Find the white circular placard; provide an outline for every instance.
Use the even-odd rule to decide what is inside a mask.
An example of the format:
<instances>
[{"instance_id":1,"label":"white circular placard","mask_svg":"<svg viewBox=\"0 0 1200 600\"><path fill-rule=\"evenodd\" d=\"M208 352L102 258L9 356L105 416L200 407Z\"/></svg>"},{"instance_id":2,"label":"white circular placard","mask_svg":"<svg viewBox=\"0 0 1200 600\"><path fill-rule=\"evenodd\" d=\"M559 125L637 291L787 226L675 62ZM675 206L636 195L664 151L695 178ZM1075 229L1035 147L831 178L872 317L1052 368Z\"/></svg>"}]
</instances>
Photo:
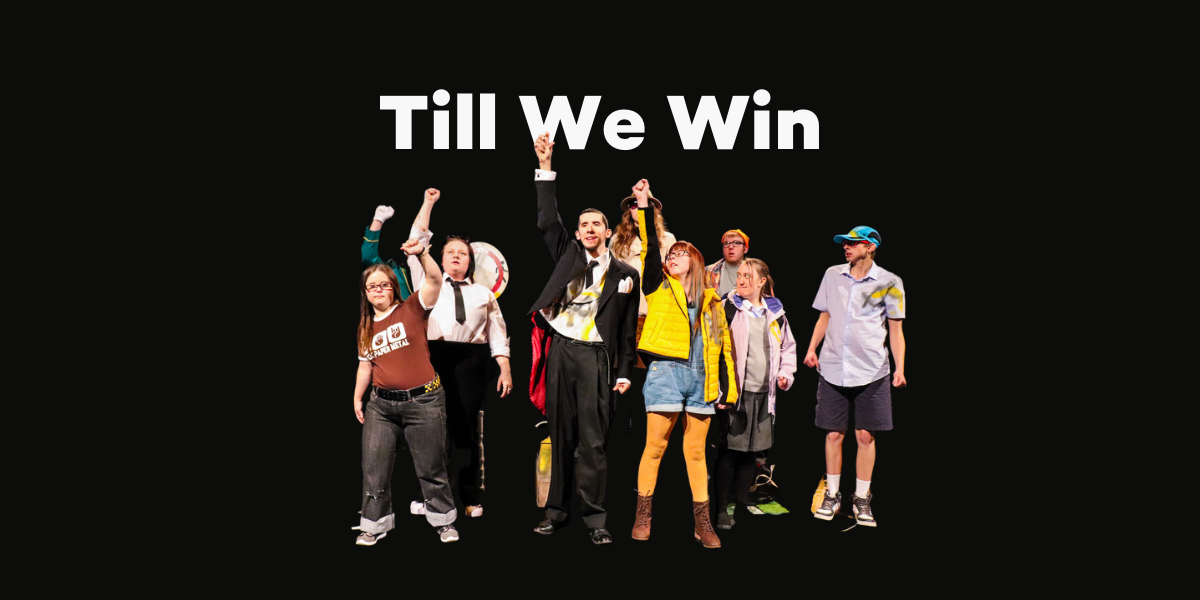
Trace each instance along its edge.
<instances>
[{"instance_id":1,"label":"white circular placard","mask_svg":"<svg viewBox=\"0 0 1200 600\"><path fill-rule=\"evenodd\" d=\"M493 246L485 242L476 242L470 244L474 253L475 265L473 276L475 283L488 287L494 294L498 298L506 288L509 278L509 268L503 255Z\"/></svg>"}]
</instances>

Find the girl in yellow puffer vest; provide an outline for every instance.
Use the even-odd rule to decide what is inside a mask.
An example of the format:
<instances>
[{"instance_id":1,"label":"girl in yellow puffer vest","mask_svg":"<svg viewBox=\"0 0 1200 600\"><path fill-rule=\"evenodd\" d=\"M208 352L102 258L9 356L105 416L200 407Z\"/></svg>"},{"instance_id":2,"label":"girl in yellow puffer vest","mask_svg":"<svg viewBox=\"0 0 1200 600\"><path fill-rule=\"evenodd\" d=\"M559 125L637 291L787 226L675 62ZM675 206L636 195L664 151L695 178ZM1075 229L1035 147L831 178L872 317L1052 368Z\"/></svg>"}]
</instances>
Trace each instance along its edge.
<instances>
[{"instance_id":1,"label":"girl in yellow puffer vest","mask_svg":"<svg viewBox=\"0 0 1200 600\"><path fill-rule=\"evenodd\" d=\"M647 236L647 223L654 223L655 207L648 203L649 184L644 178L633 187L639 210L639 232L642 245L642 290L648 302L648 312L637 350L649 367L643 391L647 414L647 441L639 468L637 516L632 535L636 540L647 540L650 534L651 504L660 462L672 430L681 412L685 413L684 453L693 500L695 539L707 548L720 548L720 541L711 525L705 457L705 440L716 403L722 401L719 379L720 368L727 369L729 393L723 401L732 405L738 398L730 337L721 300L713 289L706 287L703 256L692 244L682 241L673 244L663 266L657 245L657 236Z\"/></svg>"}]
</instances>

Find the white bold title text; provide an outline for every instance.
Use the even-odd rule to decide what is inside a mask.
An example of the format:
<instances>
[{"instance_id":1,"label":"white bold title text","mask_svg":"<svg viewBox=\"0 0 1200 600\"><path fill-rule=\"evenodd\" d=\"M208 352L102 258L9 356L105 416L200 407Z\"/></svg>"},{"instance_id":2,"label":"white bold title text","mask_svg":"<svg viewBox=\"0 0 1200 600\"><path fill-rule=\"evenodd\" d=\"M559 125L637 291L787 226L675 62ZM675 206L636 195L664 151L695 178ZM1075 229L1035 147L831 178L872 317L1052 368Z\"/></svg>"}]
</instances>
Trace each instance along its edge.
<instances>
[{"instance_id":1,"label":"white bold title text","mask_svg":"<svg viewBox=\"0 0 1200 600\"><path fill-rule=\"evenodd\" d=\"M751 96L731 96L724 119L715 96L702 96L694 114L690 114L683 96L666 96L682 146L685 150L699 150L706 130L711 130L717 148L723 150L733 149ZM544 118L536 96L519 96L531 139L548 130L553 141L561 128L570 149L585 149L600 106L601 96L586 96L577 117L564 96L554 96ZM607 114L602 128L605 141L616 150L633 150L643 142L646 125L639 114L631 110L620 109ZM803 133L802 149L819 149L819 120L810 110L780 110L776 112L777 149L794 149L794 126L801 125ZM380 96L380 110L395 111L395 149L413 149L412 112L428 110L427 96ZM474 94L456 94L456 149L472 149L474 138ZM495 94L479 94L479 147L486 150L495 149ZM433 149L450 149L450 110L433 110ZM753 110L754 149L770 149L771 110ZM753 93L753 102L763 108L771 101L770 93L762 89ZM434 105L441 107L450 103L450 93L438 89L432 96Z\"/></svg>"}]
</instances>

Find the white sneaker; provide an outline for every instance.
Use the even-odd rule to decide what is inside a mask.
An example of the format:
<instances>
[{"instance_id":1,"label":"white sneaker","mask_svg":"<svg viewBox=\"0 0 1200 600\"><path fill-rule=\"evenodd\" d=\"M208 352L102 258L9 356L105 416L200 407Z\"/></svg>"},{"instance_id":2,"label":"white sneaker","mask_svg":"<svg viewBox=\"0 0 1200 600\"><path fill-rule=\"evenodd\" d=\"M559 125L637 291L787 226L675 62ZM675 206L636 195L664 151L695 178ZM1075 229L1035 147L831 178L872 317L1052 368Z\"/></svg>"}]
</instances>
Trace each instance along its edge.
<instances>
[{"instance_id":1,"label":"white sneaker","mask_svg":"<svg viewBox=\"0 0 1200 600\"><path fill-rule=\"evenodd\" d=\"M839 510L841 501L841 496L840 491L835 494L832 497L826 489L822 504L813 514L815 518L826 520L832 520Z\"/></svg>"},{"instance_id":2,"label":"white sneaker","mask_svg":"<svg viewBox=\"0 0 1200 600\"><path fill-rule=\"evenodd\" d=\"M447 543L459 540L459 536L455 527L451 524L442 527L437 530L443 543Z\"/></svg>"},{"instance_id":3,"label":"white sneaker","mask_svg":"<svg viewBox=\"0 0 1200 600\"><path fill-rule=\"evenodd\" d=\"M414 515L419 515L426 514L425 506L423 502L413 501L410 506L410 513Z\"/></svg>"},{"instance_id":4,"label":"white sneaker","mask_svg":"<svg viewBox=\"0 0 1200 600\"><path fill-rule=\"evenodd\" d=\"M357 545L371 546L377 543L377 541L385 537L388 533L382 532L378 534L372 534L365 532L359 534L356 541Z\"/></svg>"},{"instance_id":5,"label":"white sneaker","mask_svg":"<svg viewBox=\"0 0 1200 600\"><path fill-rule=\"evenodd\" d=\"M873 527L877 526L870 507L870 503L873 496L869 490L867 496L863 499L856 494L852 495L853 510L858 525Z\"/></svg>"},{"instance_id":6,"label":"white sneaker","mask_svg":"<svg viewBox=\"0 0 1200 600\"><path fill-rule=\"evenodd\" d=\"M481 517L483 513L483 509L482 505L472 505L468 506L466 512L469 517Z\"/></svg>"}]
</instances>

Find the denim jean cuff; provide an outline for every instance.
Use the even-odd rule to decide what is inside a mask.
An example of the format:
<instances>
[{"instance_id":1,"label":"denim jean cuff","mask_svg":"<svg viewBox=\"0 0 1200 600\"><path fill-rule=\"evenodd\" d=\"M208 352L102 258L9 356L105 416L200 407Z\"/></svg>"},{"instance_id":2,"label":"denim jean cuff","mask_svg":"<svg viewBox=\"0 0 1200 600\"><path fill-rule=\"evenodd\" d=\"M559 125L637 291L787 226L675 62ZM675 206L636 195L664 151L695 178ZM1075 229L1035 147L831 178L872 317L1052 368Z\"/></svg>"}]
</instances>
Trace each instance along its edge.
<instances>
[{"instance_id":1,"label":"denim jean cuff","mask_svg":"<svg viewBox=\"0 0 1200 600\"><path fill-rule=\"evenodd\" d=\"M426 518L429 523L435 527L439 527L453 523L456 519L457 515L457 509L452 509L449 513L441 514L432 512L428 510L428 503L427 505Z\"/></svg>"},{"instance_id":2,"label":"denim jean cuff","mask_svg":"<svg viewBox=\"0 0 1200 600\"><path fill-rule=\"evenodd\" d=\"M656 405L647 405L645 408L646 412L682 412L683 408L682 402L678 404Z\"/></svg>"},{"instance_id":3,"label":"denim jean cuff","mask_svg":"<svg viewBox=\"0 0 1200 600\"><path fill-rule=\"evenodd\" d=\"M377 534L389 531L394 528L394 513L385 516L378 521L373 521L364 517L360 517L360 527L361 531L372 534Z\"/></svg>"}]
</instances>

